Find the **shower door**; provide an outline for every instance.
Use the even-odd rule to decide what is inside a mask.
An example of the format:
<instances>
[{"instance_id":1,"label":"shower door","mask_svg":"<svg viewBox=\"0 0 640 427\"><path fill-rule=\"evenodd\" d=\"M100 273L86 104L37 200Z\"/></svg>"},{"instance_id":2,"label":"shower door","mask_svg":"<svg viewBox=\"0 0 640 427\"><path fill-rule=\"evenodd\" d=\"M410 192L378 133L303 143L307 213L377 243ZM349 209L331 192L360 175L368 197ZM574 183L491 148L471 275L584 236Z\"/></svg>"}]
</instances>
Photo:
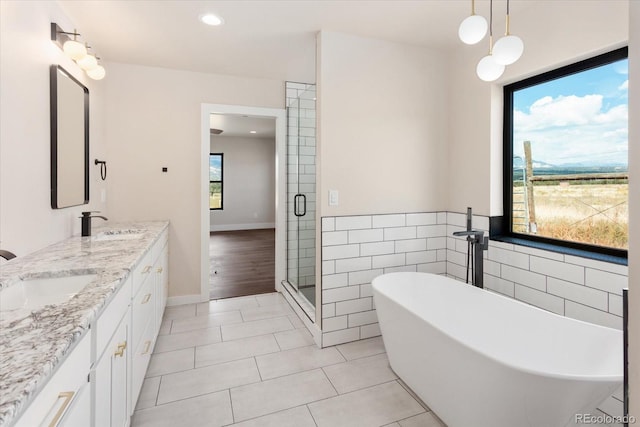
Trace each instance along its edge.
<instances>
[{"instance_id":1,"label":"shower door","mask_svg":"<svg viewBox=\"0 0 640 427\"><path fill-rule=\"evenodd\" d=\"M287 151L287 279L291 286L307 301L315 307L315 248L316 238L315 234L316 208L316 168L315 164L316 154L315 123L315 85L287 82L287 114L288 128Z\"/></svg>"}]
</instances>

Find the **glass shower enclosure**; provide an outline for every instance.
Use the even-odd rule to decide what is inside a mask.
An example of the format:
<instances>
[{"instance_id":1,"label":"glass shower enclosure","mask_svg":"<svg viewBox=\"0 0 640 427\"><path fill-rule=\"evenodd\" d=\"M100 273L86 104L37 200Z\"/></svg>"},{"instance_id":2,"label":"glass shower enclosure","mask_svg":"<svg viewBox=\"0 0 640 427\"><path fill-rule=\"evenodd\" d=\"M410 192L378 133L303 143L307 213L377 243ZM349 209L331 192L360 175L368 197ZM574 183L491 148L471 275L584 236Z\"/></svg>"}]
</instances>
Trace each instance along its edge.
<instances>
[{"instance_id":1,"label":"glass shower enclosure","mask_svg":"<svg viewBox=\"0 0 640 427\"><path fill-rule=\"evenodd\" d=\"M316 88L314 84L286 82L287 106L287 273L287 280L293 290L297 293L299 301L309 314L315 306L316 214Z\"/></svg>"}]
</instances>

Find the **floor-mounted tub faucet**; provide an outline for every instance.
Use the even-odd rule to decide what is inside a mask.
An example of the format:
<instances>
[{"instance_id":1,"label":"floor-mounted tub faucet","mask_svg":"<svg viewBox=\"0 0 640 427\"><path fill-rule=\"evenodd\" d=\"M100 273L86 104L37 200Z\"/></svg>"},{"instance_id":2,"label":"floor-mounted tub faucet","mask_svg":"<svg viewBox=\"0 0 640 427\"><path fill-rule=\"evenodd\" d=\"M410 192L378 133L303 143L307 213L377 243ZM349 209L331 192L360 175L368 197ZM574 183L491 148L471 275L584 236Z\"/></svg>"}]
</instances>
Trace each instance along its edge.
<instances>
[{"instance_id":1,"label":"floor-mounted tub faucet","mask_svg":"<svg viewBox=\"0 0 640 427\"><path fill-rule=\"evenodd\" d=\"M84 237L91 236L91 218L100 218L106 221L108 218L99 215L93 216L90 214L95 213L99 213L99 211L89 211L85 212L82 212L81 222L81 226L82 230L81 235Z\"/></svg>"},{"instance_id":2,"label":"floor-mounted tub faucet","mask_svg":"<svg viewBox=\"0 0 640 427\"><path fill-rule=\"evenodd\" d=\"M466 227L466 231L458 231L453 233L454 236L466 236L468 244L467 263L467 273L466 282L469 283L469 268L471 268L472 276L472 284L480 288L483 288L483 251L488 250L488 237L484 236L484 231L480 230L474 230L472 227L472 208L468 206L467 210Z\"/></svg>"}]
</instances>

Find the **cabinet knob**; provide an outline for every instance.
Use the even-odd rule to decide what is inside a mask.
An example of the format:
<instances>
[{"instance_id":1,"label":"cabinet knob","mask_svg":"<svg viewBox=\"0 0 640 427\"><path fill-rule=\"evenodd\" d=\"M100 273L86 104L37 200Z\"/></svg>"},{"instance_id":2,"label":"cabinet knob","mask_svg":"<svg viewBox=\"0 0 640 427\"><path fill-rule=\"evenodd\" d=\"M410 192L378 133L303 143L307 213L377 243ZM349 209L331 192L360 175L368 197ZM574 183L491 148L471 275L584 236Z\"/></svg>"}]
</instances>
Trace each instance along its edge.
<instances>
[{"instance_id":1,"label":"cabinet knob","mask_svg":"<svg viewBox=\"0 0 640 427\"><path fill-rule=\"evenodd\" d=\"M146 294L144 298L141 303L141 304L145 304L148 303L151 297L151 293L147 293L149 294Z\"/></svg>"},{"instance_id":2,"label":"cabinet knob","mask_svg":"<svg viewBox=\"0 0 640 427\"><path fill-rule=\"evenodd\" d=\"M147 274L151 271L152 267L151 265L147 265L142 272L143 274Z\"/></svg>"},{"instance_id":3,"label":"cabinet knob","mask_svg":"<svg viewBox=\"0 0 640 427\"><path fill-rule=\"evenodd\" d=\"M117 349L114 354L114 356L121 357L124 355L124 352L127 346L127 342L125 340L125 342L118 344Z\"/></svg>"},{"instance_id":4,"label":"cabinet knob","mask_svg":"<svg viewBox=\"0 0 640 427\"><path fill-rule=\"evenodd\" d=\"M159 274L161 274L163 272L163 268L162 267L158 267L157 272Z\"/></svg>"}]
</instances>

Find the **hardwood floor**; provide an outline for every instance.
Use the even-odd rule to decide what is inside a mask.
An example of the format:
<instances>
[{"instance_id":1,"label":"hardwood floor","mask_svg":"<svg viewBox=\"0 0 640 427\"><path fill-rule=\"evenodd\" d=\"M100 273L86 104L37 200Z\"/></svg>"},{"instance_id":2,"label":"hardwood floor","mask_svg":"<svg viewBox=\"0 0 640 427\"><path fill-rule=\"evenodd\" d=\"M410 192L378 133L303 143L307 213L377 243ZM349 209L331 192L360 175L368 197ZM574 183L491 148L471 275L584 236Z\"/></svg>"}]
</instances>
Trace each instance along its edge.
<instances>
[{"instance_id":1,"label":"hardwood floor","mask_svg":"<svg viewBox=\"0 0 640 427\"><path fill-rule=\"evenodd\" d=\"M271 292L275 292L275 229L261 229L259 230L251 230L216 232L210 233L210 299L216 299L227 298Z\"/></svg>"}]
</instances>

